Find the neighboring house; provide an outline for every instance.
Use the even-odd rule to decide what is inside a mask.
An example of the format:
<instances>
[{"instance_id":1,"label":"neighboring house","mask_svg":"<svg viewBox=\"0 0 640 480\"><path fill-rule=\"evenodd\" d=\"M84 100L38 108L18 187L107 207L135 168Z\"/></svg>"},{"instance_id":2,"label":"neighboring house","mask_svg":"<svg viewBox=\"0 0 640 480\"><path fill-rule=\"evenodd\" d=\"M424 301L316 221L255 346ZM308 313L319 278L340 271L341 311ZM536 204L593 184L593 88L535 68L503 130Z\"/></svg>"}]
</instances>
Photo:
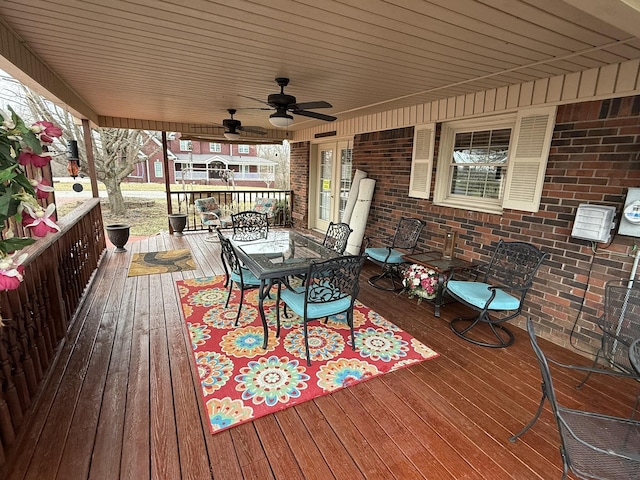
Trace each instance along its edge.
<instances>
[{"instance_id":1,"label":"neighboring house","mask_svg":"<svg viewBox=\"0 0 640 480\"><path fill-rule=\"evenodd\" d=\"M171 183L187 182L191 184L231 186L241 187L246 186L266 188L273 188L277 163L257 156L256 145L231 144L202 141L180 140L180 133L170 133L167 137L169 167L168 176ZM136 171L129 176L128 180L156 183L165 183L164 163L161 150L155 154L150 155L147 161L136 165ZM149 141L143 150L150 153L161 144L160 135L150 135Z\"/></svg>"}]
</instances>

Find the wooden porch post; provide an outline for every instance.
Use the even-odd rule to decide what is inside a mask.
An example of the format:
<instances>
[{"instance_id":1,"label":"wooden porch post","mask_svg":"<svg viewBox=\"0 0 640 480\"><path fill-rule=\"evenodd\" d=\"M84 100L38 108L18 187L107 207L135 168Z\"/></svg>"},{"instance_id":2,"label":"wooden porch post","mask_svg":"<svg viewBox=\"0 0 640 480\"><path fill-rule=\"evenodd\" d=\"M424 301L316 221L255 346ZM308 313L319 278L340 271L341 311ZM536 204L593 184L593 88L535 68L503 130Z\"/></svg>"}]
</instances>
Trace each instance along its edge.
<instances>
[{"instance_id":1,"label":"wooden porch post","mask_svg":"<svg viewBox=\"0 0 640 480\"><path fill-rule=\"evenodd\" d=\"M86 154L88 171L91 185L92 193L93 198L99 198L99 193L98 189L96 172L95 167L95 160L93 154L93 148L91 130L88 119L82 119L83 134L85 142Z\"/></svg>"},{"instance_id":2,"label":"wooden porch post","mask_svg":"<svg viewBox=\"0 0 640 480\"><path fill-rule=\"evenodd\" d=\"M161 134L162 149L164 170L165 186L166 199L167 207L167 213L168 215L172 213L172 207L170 189L169 161L167 151L167 136L166 131L162 131ZM169 233L172 234L173 230L169 221Z\"/></svg>"}]
</instances>

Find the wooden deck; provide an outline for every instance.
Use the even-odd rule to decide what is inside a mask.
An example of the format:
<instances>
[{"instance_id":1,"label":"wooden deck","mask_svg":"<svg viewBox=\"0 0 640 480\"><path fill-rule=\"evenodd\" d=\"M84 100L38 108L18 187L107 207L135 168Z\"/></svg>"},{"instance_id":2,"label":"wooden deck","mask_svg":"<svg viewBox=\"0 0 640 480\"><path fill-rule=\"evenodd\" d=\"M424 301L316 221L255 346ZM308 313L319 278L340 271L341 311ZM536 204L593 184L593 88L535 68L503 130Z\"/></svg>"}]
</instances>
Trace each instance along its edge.
<instances>
[{"instance_id":1,"label":"wooden deck","mask_svg":"<svg viewBox=\"0 0 640 480\"><path fill-rule=\"evenodd\" d=\"M440 353L440 357L363 383L214 435L209 434L175 288L175 280L222 273L217 244L203 241L204 233L175 237L163 235L128 244L128 253L107 252L45 387L33 409L17 447L10 454L10 468L2 474L6 479L212 479L421 479L539 479L561 478L557 430L547 406L540 422L514 445L507 439L530 419L540 399L540 377L525 331L515 328L516 343L508 349L487 349L462 341L448 329L448 320L463 307L446 305L441 318L434 318L432 305L372 289L364 279L374 272L373 264L364 268L360 300ZM579 372L553 369L561 403L629 417L639 387L635 381L595 375L580 392L573 387L581 377ZM199 268L195 271L127 278L131 253L190 247ZM587 365L585 358L542 340L540 345L552 358Z\"/></svg>"}]
</instances>

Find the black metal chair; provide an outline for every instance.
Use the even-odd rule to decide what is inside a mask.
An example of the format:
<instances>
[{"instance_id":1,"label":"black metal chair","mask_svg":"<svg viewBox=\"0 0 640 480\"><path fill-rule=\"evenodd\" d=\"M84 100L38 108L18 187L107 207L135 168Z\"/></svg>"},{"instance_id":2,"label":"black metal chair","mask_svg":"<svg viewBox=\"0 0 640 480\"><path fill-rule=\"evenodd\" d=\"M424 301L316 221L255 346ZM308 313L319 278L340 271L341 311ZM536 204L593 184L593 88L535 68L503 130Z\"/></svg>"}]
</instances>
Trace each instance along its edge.
<instances>
[{"instance_id":1,"label":"black metal chair","mask_svg":"<svg viewBox=\"0 0 640 480\"><path fill-rule=\"evenodd\" d=\"M626 280L611 280L605 285L604 308L603 313L596 323L601 331L601 343L591 367L581 367L572 365L568 367L587 371L587 375L576 388L581 388L587 381L592 373L598 373L613 374L619 376L629 376L639 379L639 375L630 363L629 352L630 345L635 339L640 338L640 283ZM613 370L598 368L600 358Z\"/></svg>"},{"instance_id":2,"label":"black metal chair","mask_svg":"<svg viewBox=\"0 0 640 480\"><path fill-rule=\"evenodd\" d=\"M365 260L366 256L342 256L323 261L312 262L307 270L304 286L296 288L287 287L283 290L279 281L278 285L276 302L277 336L280 332L279 306L281 299L288 308L303 318L303 327L307 364L311 365L307 326L310 321L346 312L348 325L350 329L352 348L356 350L353 321L353 308L359 289L359 276Z\"/></svg>"},{"instance_id":3,"label":"black metal chair","mask_svg":"<svg viewBox=\"0 0 640 480\"><path fill-rule=\"evenodd\" d=\"M421 220L413 218L402 217L399 221L394 236L373 236L365 238L365 253L371 261L381 266L382 270L380 274L370 277L368 283L376 288L389 291L399 290L403 288L400 270L401 265L406 262L402 257L403 255L413 253L415 249L420 235L425 223ZM384 247L371 247L372 240L386 244ZM386 279L386 285L381 282Z\"/></svg>"},{"instance_id":4,"label":"black metal chair","mask_svg":"<svg viewBox=\"0 0 640 480\"><path fill-rule=\"evenodd\" d=\"M228 286L228 293L225 308L228 307L231 294L234 284L237 285L240 291L240 296L237 314L235 324L237 327L244 299L244 292L248 289L260 287L260 280L256 278L254 274L241 264L229 239L225 238L222 234L219 229L216 228L221 247L221 256L226 278L225 286Z\"/></svg>"},{"instance_id":5,"label":"black metal chair","mask_svg":"<svg viewBox=\"0 0 640 480\"><path fill-rule=\"evenodd\" d=\"M532 347L537 358L542 378L542 397L537 411L533 419L518 433L509 438L510 442L514 442L534 425L542 412L545 399L548 399L560 433L560 451L563 462L563 479L567 477L569 469L578 477L584 479L621 479L640 478L640 422L581 410L567 408L558 404L547 360L537 342L532 320L528 318L527 327Z\"/></svg>"},{"instance_id":6,"label":"black metal chair","mask_svg":"<svg viewBox=\"0 0 640 480\"><path fill-rule=\"evenodd\" d=\"M575 388L580 389L588 380L593 373L627 377L640 381L640 372L633 365L631 361L632 352L631 346L635 339L640 338L640 283L626 280L611 280L605 285L604 306L603 313L596 323L601 332L599 348L591 366L586 366L561 363L549 358L550 362L561 367L587 372L586 376ZM640 399L639 393L633 408L631 418L635 416Z\"/></svg>"},{"instance_id":7,"label":"black metal chair","mask_svg":"<svg viewBox=\"0 0 640 480\"><path fill-rule=\"evenodd\" d=\"M330 222L323 241L323 246L331 249L342 255L346 249L349 236L353 231L347 223L338 223Z\"/></svg>"},{"instance_id":8,"label":"black metal chair","mask_svg":"<svg viewBox=\"0 0 640 480\"><path fill-rule=\"evenodd\" d=\"M251 211L245 211L231 215L231 219L233 228L233 233L234 239L243 240L255 240L261 238L266 238L268 233L268 217L266 213Z\"/></svg>"},{"instance_id":9,"label":"black metal chair","mask_svg":"<svg viewBox=\"0 0 640 480\"><path fill-rule=\"evenodd\" d=\"M500 239L490 261L485 267L483 277L478 281L460 281L450 278L444 290L456 300L478 311L477 315L470 317L458 317L450 322L450 328L458 336L477 345L494 348L507 347L513 343L514 337L512 332L502 324L519 315L522 309L527 292L532 285L536 273L547 254L530 244L522 242L506 242ZM485 341L477 334L471 336L470 331L479 324L488 324L497 341Z\"/></svg>"}]
</instances>

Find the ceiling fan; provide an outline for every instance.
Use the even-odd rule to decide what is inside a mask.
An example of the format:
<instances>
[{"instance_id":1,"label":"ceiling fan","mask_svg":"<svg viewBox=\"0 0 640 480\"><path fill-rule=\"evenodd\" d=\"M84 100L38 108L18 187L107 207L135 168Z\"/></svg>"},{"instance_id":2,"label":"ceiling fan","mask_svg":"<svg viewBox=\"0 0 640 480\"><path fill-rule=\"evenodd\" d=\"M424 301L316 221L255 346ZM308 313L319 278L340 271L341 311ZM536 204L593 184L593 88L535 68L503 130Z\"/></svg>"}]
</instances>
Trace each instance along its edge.
<instances>
[{"instance_id":1,"label":"ceiling fan","mask_svg":"<svg viewBox=\"0 0 640 480\"><path fill-rule=\"evenodd\" d=\"M279 77L275 79L276 83L280 86L280 93L270 94L266 102L250 97L246 97L266 104L275 109L275 113L271 114L269 119L271 124L277 127L289 127L293 122L293 118L288 112L294 114L326 121L335 121L337 117L311 111L309 109L328 108L332 108L331 104L325 101L320 101L297 103L296 97L284 93L284 88L290 83L288 78Z\"/></svg>"},{"instance_id":2,"label":"ceiling fan","mask_svg":"<svg viewBox=\"0 0 640 480\"><path fill-rule=\"evenodd\" d=\"M227 109L228 113L230 114L230 118L224 119L222 125L225 129L224 135L226 139L232 140L236 140L240 138L240 131L253 134L262 135L267 135L267 130L261 127L257 126L242 126L241 121L234 119L233 117L237 110L235 109Z\"/></svg>"}]
</instances>

